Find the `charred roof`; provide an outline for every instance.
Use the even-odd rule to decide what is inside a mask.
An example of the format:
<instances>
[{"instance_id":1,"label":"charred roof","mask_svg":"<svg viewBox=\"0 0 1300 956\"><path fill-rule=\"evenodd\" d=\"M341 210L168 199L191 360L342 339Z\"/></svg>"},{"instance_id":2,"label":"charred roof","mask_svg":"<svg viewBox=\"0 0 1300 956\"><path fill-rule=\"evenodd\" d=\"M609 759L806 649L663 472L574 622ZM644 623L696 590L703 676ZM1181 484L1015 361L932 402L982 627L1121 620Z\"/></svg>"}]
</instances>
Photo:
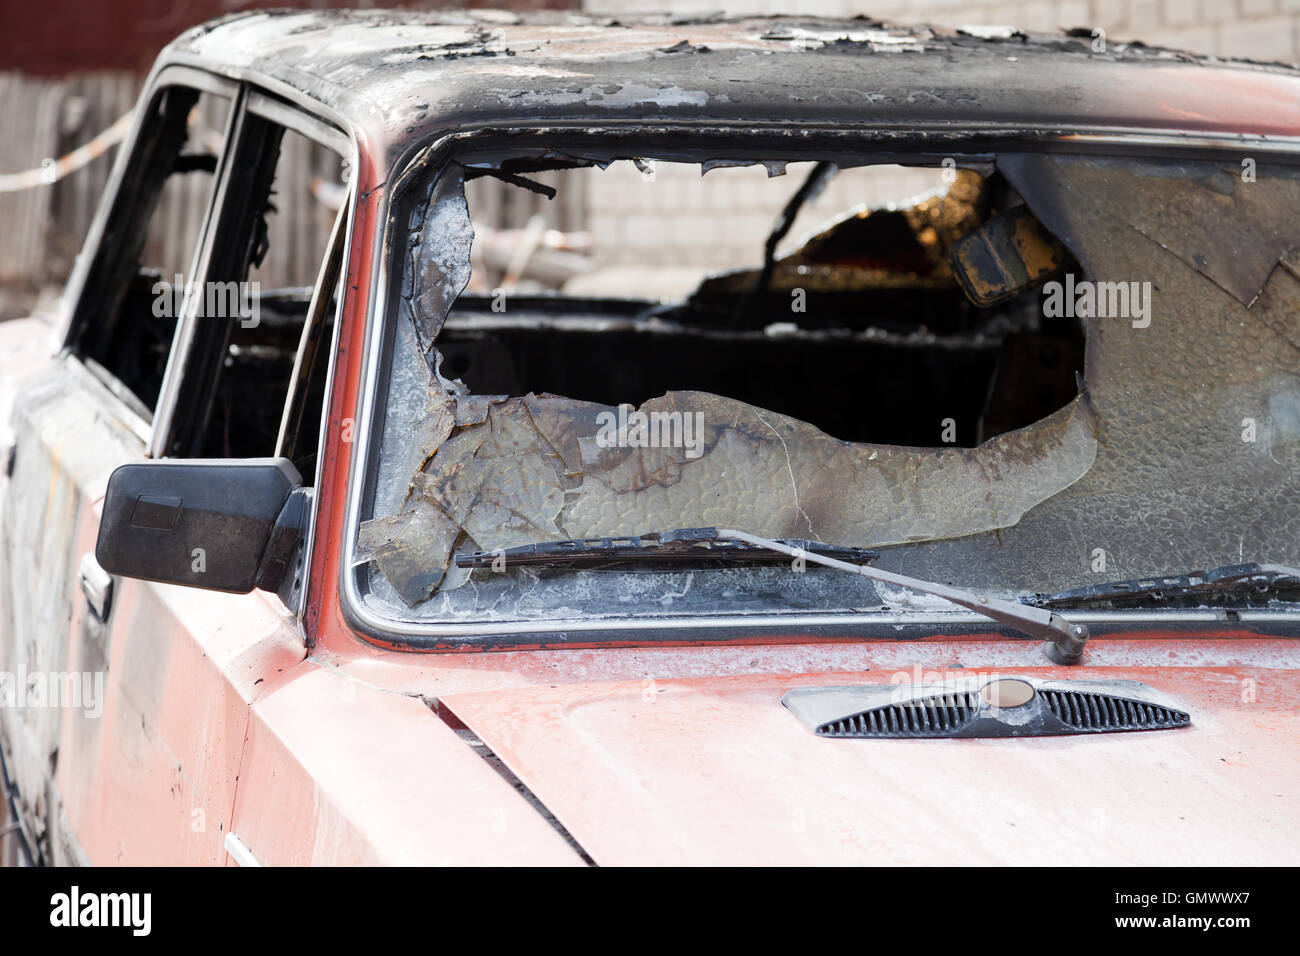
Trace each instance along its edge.
<instances>
[{"instance_id":1,"label":"charred roof","mask_svg":"<svg viewBox=\"0 0 1300 956\"><path fill-rule=\"evenodd\" d=\"M1039 36L1006 29L899 28L863 18L603 19L570 14L524 15L502 12L278 11L231 16L188 31L167 48L162 61L198 64L311 97L390 146L427 140L451 129L578 124L605 127L634 122L858 126L878 130L986 130L1051 138L1093 133L1166 131L1220 137L1300 135L1300 71L1283 65L1224 61L1135 44L1105 43L1103 53L1088 31Z\"/></svg>"}]
</instances>

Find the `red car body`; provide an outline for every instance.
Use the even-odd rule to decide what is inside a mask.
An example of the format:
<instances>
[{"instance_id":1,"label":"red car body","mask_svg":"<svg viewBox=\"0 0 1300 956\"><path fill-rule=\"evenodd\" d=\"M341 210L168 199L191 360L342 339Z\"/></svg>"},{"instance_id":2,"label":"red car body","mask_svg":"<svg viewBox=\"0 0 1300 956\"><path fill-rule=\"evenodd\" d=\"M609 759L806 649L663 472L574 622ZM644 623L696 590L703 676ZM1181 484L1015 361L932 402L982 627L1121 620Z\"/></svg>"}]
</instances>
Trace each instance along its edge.
<instances>
[{"instance_id":1,"label":"red car body","mask_svg":"<svg viewBox=\"0 0 1300 956\"><path fill-rule=\"evenodd\" d=\"M1034 642L981 630L869 639L793 625L697 642L690 633L515 641L510 647L419 650L351 626L339 592L355 453L349 431L365 401L368 341L385 241L387 183L420 147L471 128L738 125L763 114L828 127L850 112L859 127L945 139L1015 135L1063 144L1100 143L1113 136L1220 143L1246 137L1292 151L1300 133L1300 76L1151 58L1098 64L1046 50L1017 54L1014 40L978 40L994 52L969 53L976 72L956 76L943 51L882 52L893 43L942 48L956 37L853 23L729 22L612 26L348 18L315 14L238 16L184 35L161 55L154 79L178 65L253 86L335 123L353 144L355 198L321 450L301 613L267 591L238 595L118 577L107 621L97 628L77 575L84 555L94 554L106 484L115 467L150 455L148 422L131 422L102 381L65 347L71 300L62 315L0 324L0 409L16 446L11 476L0 480L4 538L0 554L0 665L105 673L102 714L96 720L66 709L0 713L5 762L26 836L49 863L136 864L1059 864L1293 863L1300 848L1294 822L1300 815L1300 644L1229 620L1190 631L1154 622L1094 636L1078 668L1049 665ZM975 671L1025 677L1138 679L1194 716L1191 728L1153 733L977 740L831 740L814 737L779 704L792 687L886 681L900 672L928 682ZM564 79L592 62L638 71L683 40L692 48L770 50L773 64L794 64L783 82L733 82L731 99L676 112L652 104L613 109L559 94L592 81ZM457 43L515 51L488 85L472 71L497 59L468 57L383 68L384 51L422 50L434 60ZM529 114L490 94L507 86L556 94ZM850 76L858 61L866 72L854 91L807 102L802 93ZM873 70L892 70L889 89L932 92L863 103L862 92L886 87ZM837 52L800 50L805 26L822 38L848 37ZM104 235L104 213L88 241L88 257ZM728 73L716 60L680 68ZM84 263L68 288L74 301L84 280ZM133 151L127 139L113 184Z\"/></svg>"}]
</instances>

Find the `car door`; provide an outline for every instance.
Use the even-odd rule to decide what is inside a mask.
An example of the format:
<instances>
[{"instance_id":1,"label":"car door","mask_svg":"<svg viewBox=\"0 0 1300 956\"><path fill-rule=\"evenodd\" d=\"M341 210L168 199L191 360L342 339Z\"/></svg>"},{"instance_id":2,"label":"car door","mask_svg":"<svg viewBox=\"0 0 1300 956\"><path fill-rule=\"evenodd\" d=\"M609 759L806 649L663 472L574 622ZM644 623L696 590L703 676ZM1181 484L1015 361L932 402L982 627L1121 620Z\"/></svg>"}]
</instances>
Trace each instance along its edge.
<instances>
[{"instance_id":1,"label":"car door","mask_svg":"<svg viewBox=\"0 0 1300 956\"><path fill-rule=\"evenodd\" d=\"M303 290L271 300L213 298L262 263L286 211L269 198L280 174L285 125L266 116L278 107L234 84L193 70L170 69L159 74L141 101L143 112L68 291L71 314L65 348L53 362L27 382L14 404L15 465L5 511L10 621L3 651L7 665L64 690L60 698L14 711L4 730L29 826L47 863L187 864L224 862L250 701L306 654L296 617L279 595L260 592L238 595L107 576L93 558L107 477L122 463L161 456L272 456L292 382L312 380L320 402L321 377L299 372L299 340L322 258L316 250L343 234L336 228L294 244ZM206 174L205 187L187 189L188 218L164 197L171 179ZM141 267L157 238L164 254L186 247L182 272ZM315 441L306 440L296 456L310 484ZM220 123L204 123L211 101L225 101ZM230 397L246 411L232 435ZM327 136L336 155L342 145L335 131Z\"/></svg>"}]
</instances>

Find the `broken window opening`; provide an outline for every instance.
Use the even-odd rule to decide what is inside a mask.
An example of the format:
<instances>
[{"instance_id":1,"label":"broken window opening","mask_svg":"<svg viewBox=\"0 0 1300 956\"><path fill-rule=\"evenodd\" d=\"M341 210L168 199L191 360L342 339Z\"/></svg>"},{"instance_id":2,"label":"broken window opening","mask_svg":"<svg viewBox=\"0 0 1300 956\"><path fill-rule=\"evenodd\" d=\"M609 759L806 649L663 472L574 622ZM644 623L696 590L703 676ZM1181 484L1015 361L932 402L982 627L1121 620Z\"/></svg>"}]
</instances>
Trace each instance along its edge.
<instances>
[{"instance_id":1,"label":"broken window opening","mask_svg":"<svg viewBox=\"0 0 1300 956\"><path fill-rule=\"evenodd\" d=\"M339 206L346 201L341 155L299 132L267 122L274 138L265 148L265 166L242 221L231 233L244 252L241 260L232 264L225 278L240 280L245 297L227 323L224 355L214 383L209 414L195 440L199 457L261 457L275 454L283 415L314 293L320 296L317 337L331 337L339 293L337 274L326 288L315 288L335 227ZM302 441L295 449L294 463L304 475L314 474L320 415L324 399L326 355L313 350L311 367L298 370L310 395L303 406Z\"/></svg>"},{"instance_id":2,"label":"broken window opening","mask_svg":"<svg viewBox=\"0 0 1300 956\"><path fill-rule=\"evenodd\" d=\"M722 522L774 537L803 537L824 542L890 544L967 535L1014 525L1026 510L1078 480L1092 466L1096 426L1074 368L1058 400L1036 407L1037 421L1015 421L1025 402L1012 406L1009 426L961 446L953 407L932 416L937 440L919 436L917 406L966 388L972 409L988 408L1004 341L1043 330L1035 287L1070 264L1068 253L1041 226L1025 231L1001 224L1023 219L1009 190L992 197L987 179L969 170L905 207L859 208L776 259L780 234L761 233L757 267L723 270L679 302L515 293L528 282L528 258L514 248L492 281L511 282L484 294L462 293L473 280L470 264L491 259L476 240L464 189L467 168L450 162L410 207L407 262L401 281L393 383L409 397L400 407L389 406L384 445L399 442L379 477L373 518L362 525L357 552L410 607L465 584L469 572L448 567L451 552ZM774 302L806 297L811 288L827 305L820 311L783 308L805 322L773 321ZM850 441L842 435L879 434L892 424L911 441ZM518 242L531 253L543 234L533 213ZM953 270L988 304L972 311ZM784 232L800 203L786 203L777 232ZM913 295L931 310L899 308ZM885 304L896 329L879 327ZM978 357L985 362L982 378L969 372ZM959 239L977 245L963 257ZM967 427L979 437L978 413Z\"/></svg>"},{"instance_id":3,"label":"broken window opening","mask_svg":"<svg viewBox=\"0 0 1300 956\"><path fill-rule=\"evenodd\" d=\"M147 421L153 415L173 343L180 306L215 186L215 176L226 137L232 102L224 95L177 85L162 88L148 108L134 158L88 279L82 315L77 318L73 348L84 358L95 363L125 388L123 395Z\"/></svg>"},{"instance_id":4,"label":"broken window opening","mask_svg":"<svg viewBox=\"0 0 1300 956\"><path fill-rule=\"evenodd\" d=\"M895 626L876 611L941 617L952 609L857 581L773 568L466 569L452 566L452 553L688 527L735 527L758 535L880 550L879 567L1004 597L1250 562L1300 564L1294 516L1300 511L1300 376L1296 374L1300 172L1281 163L1245 180L1231 163L1008 153L974 172L1005 193L951 241L944 256L953 280L976 309L1003 309L1034 293L1045 319L1073 314L1086 330L1089 361L1075 398L1045 418L967 449L840 441L815 424L728 396L683 389L624 408L553 394L475 394L452 367L454 334L530 326L535 331L681 335L683 311L700 319L690 330L699 337L770 333L765 325L735 329L734 294L709 314L709 287L746 289L744 268L725 269L676 302L599 298L592 274L565 280L562 294L525 293L528 269L510 289L470 290L470 251L475 235L463 194L463 167L450 162L408 194L405 268L384 326L384 372L358 533L351 559L361 600L381 617L437 627L498 622L510 633L535 616L621 626L657 616L722 615L779 624L780 615L812 613L841 635ZM681 421L700 414L698 441L675 445L620 440L644 430L615 428L612 443L600 420L626 411ZM812 274L806 243L777 250L800 280ZM743 232L752 253L770 234L772 217ZM816 330L807 318L789 325L796 336ZM506 308L469 311L475 296ZM535 165L508 169L521 175L547 174ZM889 411L856 401L860 415Z\"/></svg>"},{"instance_id":5,"label":"broken window opening","mask_svg":"<svg viewBox=\"0 0 1300 956\"><path fill-rule=\"evenodd\" d=\"M281 424L314 291L321 295L318 336L331 335L338 293L336 276L327 288L315 288L342 201L342 159L334 149L265 118L248 113L241 126L242 167L232 172L222 215L215 220L213 250L194 323L199 343L181 385L180 408L169 442L169 454L181 457L230 458L268 457L276 454ZM294 446L293 461L303 474L314 474L326 356L315 351L309 368L299 369L300 384L310 392L294 432L305 439Z\"/></svg>"},{"instance_id":6,"label":"broken window opening","mask_svg":"<svg viewBox=\"0 0 1300 956\"><path fill-rule=\"evenodd\" d=\"M723 395L813 424L837 439L913 447L975 447L988 439L1042 420L1076 398L1085 345L1078 321L1044 319L1039 287L1049 274L1003 278L1008 296L981 306L973 303L947 260L958 240L1024 208L1003 177L953 169L911 205L865 206L852 200L870 191L871 180L933 171L870 167L840 171L833 194L802 209L784 226L796 237L819 219L831 222L800 241L791 240L765 268L765 248L783 205L815 163L789 164L790 177L763 179L762 168L713 164L702 180L699 164L628 162L565 171L544 186L589 197L592 231L563 230L543 198L528 196L533 211L521 227L501 229L482 224L506 205L499 180L470 182L467 202L474 221L473 275L436 336L442 374L477 394L556 394L607 405L640 404L676 390ZM709 227L744 240L695 270L703 281L681 301L671 302L659 276L689 270L702 250L668 218L655 224L629 210L628 192L645 208L686 205L710 193L735 198ZM1009 239L991 234L972 274L999 270ZM1048 274L1070 269L1073 261L1058 243ZM1043 229L1039 246L1055 242ZM635 252L655 247L640 261Z\"/></svg>"}]
</instances>

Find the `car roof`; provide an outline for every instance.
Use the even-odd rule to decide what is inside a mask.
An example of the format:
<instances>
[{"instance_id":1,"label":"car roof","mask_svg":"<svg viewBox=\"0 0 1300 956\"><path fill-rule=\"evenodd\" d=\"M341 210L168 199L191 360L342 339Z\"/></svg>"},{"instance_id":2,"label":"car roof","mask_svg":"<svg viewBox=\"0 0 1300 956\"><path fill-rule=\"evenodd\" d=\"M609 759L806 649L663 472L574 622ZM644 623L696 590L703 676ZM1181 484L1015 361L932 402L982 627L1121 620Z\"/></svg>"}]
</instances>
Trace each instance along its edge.
<instances>
[{"instance_id":1,"label":"car roof","mask_svg":"<svg viewBox=\"0 0 1300 956\"><path fill-rule=\"evenodd\" d=\"M869 19L836 20L799 17L673 19L667 16L611 19L568 14L526 15L496 11L265 11L225 17L181 34L159 60L193 64L310 98L332 111L346 124L398 148L454 130L576 124L601 126L658 123L777 124L793 129L851 124L876 131L974 129L1051 139L1166 130L1238 142L1242 136L1300 136L1300 71L1285 65L1226 61L1137 45L1107 42L1103 53L1091 33L1040 35L999 28L892 27Z\"/></svg>"}]
</instances>

